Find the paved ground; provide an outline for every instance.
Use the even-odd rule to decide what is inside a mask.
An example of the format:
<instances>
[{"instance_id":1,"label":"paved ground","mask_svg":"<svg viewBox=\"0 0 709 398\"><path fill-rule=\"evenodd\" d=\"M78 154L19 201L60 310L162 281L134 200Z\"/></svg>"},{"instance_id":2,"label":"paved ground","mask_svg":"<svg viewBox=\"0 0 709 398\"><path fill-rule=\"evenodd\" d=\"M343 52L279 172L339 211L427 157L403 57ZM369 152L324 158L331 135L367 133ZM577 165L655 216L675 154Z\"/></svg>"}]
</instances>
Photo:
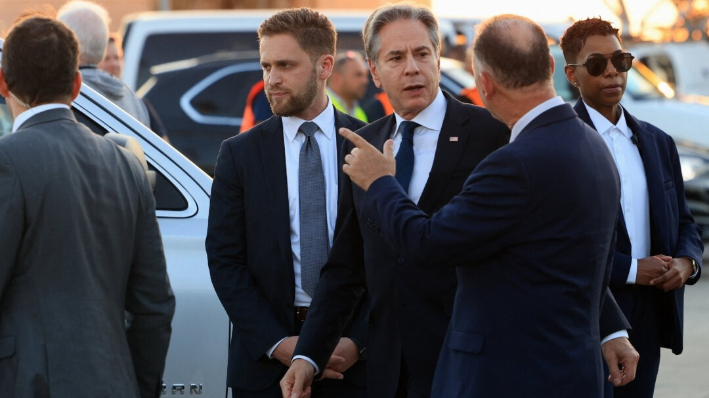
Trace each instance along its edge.
<instances>
[{"instance_id":1,"label":"paved ground","mask_svg":"<svg viewBox=\"0 0 709 398\"><path fill-rule=\"evenodd\" d=\"M685 292L685 314L684 351L680 356L673 355L669 349L663 349L659 375L656 387L655 398L709 398L709 273L705 272L699 282L693 286L687 286ZM709 264L705 258L704 263Z\"/></svg>"}]
</instances>

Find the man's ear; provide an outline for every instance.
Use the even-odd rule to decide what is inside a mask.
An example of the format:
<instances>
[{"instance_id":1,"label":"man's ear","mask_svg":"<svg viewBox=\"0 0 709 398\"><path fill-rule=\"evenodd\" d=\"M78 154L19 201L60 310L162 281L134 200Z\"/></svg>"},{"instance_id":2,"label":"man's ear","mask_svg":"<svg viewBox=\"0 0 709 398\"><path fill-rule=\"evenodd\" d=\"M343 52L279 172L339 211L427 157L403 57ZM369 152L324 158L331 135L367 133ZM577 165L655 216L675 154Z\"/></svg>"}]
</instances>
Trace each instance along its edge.
<instances>
[{"instance_id":1,"label":"man's ear","mask_svg":"<svg viewBox=\"0 0 709 398\"><path fill-rule=\"evenodd\" d=\"M488 99L492 97L496 90L495 82L494 81L490 74L484 71L479 72L480 78L479 78L482 85L482 87L478 89L481 95Z\"/></svg>"},{"instance_id":2,"label":"man's ear","mask_svg":"<svg viewBox=\"0 0 709 398\"><path fill-rule=\"evenodd\" d=\"M325 81L331 76L334 64L334 58L331 54L327 54L320 57L319 63L317 72L320 79Z\"/></svg>"},{"instance_id":3,"label":"man's ear","mask_svg":"<svg viewBox=\"0 0 709 398\"><path fill-rule=\"evenodd\" d=\"M374 83L377 88L381 88L381 84L379 79L378 74L376 63L371 60L372 59L367 59L368 64L372 79Z\"/></svg>"},{"instance_id":4,"label":"man's ear","mask_svg":"<svg viewBox=\"0 0 709 398\"><path fill-rule=\"evenodd\" d=\"M75 75L72 90L71 102L72 101L77 98L81 90L82 78L81 74L78 70Z\"/></svg>"},{"instance_id":5,"label":"man's ear","mask_svg":"<svg viewBox=\"0 0 709 398\"><path fill-rule=\"evenodd\" d=\"M1 95L6 98L9 97L9 89L7 86L7 82L6 84L4 73L0 67L0 95Z\"/></svg>"}]
</instances>

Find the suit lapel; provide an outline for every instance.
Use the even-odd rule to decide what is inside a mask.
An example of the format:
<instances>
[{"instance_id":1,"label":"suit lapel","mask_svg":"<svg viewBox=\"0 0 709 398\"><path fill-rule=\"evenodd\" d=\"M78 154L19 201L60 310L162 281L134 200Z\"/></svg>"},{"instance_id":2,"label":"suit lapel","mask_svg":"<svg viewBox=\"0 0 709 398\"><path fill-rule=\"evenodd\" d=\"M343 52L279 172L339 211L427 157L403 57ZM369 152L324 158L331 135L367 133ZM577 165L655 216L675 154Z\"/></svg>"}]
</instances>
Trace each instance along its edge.
<instances>
[{"instance_id":1,"label":"suit lapel","mask_svg":"<svg viewBox=\"0 0 709 398\"><path fill-rule=\"evenodd\" d=\"M440 194L451 178L467 146L467 142L471 134L467 125L470 121L469 116L464 112L460 103L446 96L447 102L446 113L437 144L436 151L432 168L418 204L423 211L430 213L437 202Z\"/></svg>"},{"instance_id":2,"label":"suit lapel","mask_svg":"<svg viewBox=\"0 0 709 398\"><path fill-rule=\"evenodd\" d=\"M254 131L259 137L262 164L265 180L265 187L268 191L269 202L267 207L272 214L272 222L277 235L277 240L281 250L281 254L285 264L292 264L290 237L290 221L287 180L282 120L277 115L260 124L258 131Z\"/></svg>"},{"instance_id":3,"label":"suit lapel","mask_svg":"<svg viewBox=\"0 0 709 398\"><path fill-rule=\"evenodd\" d=\"M650 211L651 248L657 250L655 244L658 241L655 235L661 229L664 224L662 221L664 217L664 181L663 174L658 160L660 157L654 135L644 133L637 120L626 111L628 110L623 109L629 128L638 136L638 146L643 165L645 171Z\"/></svg>"}]
</instances>

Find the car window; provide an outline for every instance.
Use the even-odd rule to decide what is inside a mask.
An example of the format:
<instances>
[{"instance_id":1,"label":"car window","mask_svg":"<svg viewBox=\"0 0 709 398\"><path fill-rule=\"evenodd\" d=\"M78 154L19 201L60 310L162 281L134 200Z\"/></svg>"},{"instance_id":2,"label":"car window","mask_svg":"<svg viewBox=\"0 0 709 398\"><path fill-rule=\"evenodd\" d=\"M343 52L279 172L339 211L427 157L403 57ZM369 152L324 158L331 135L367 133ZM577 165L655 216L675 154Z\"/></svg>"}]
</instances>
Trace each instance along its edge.
<instances>
[{"instance_id":1,"label":"car window","mask_svg":"<svg viewBox=\"0 0 709 398\"><path fill-rule=\"evenodd\" d=\"M641 57L640 61L646 65L656 74L662 79L674 87L676 84L676 79L673 66L671 61L668 56L661 54L655 54L657 55L652 55Z\"/></svg>"},{"instance_id":2,"label":"car window","mask_svg":"<svg viewBox=\"0 0 709 398\"><path fill-rule=\"evenodd\" d=\"M203 116L210 116L236 118L241 119L246 104L246 100L253 85L263 78L263 74L260 68L255 70L240 71L226 75L208 85L190 100L190 104L195 111ZM205 123L210 119L203 119Z\"/></svg>"},{"instance_id":3,"label":"car window","mask_svg":"<svg viewBox=\"0 0 709 398\"><path fill-rule=\"evenodd\" d=\"M160 171L155 169L149 161L149 169L156 171L156 187L155 192L156 206L157 210L165 210L178 211L185 210L189 204L179 191ZM12 130L13 120L12 116L7 106L4 98L0 96L0 137L10 134ZM95 133L104 136L107 132L104 128L88 117L74 108L72 108L78 121L84 124Z\"/></svg>"},{"instance_id":4,"label":"car window","mask_svg":"<svg viewBox=\"0 0 709 398\"><path fill-rule=\"evenodd\" d=\"M175 61L197 57L223 51L232 51L259 50L257 32L253 32L199 32L154 34L147 37L141 56L136 87L141 87L151 75L150 70L153 66Z\"/></svg>"}]
</instances>

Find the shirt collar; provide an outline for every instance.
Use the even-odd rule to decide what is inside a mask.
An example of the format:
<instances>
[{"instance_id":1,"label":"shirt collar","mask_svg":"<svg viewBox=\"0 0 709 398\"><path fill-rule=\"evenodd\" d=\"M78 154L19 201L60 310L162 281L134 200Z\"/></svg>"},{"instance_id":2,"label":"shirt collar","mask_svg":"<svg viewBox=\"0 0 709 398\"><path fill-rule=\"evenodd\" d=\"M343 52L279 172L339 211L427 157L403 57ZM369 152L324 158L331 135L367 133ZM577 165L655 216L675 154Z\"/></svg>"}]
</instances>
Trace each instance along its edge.
<instances>
[{"instance_id":1,"label":"shirt collar","mask_svg":"<svg viewBox=\"0 0 709 398\"><path fill-rule=\"evenodd\" d=\"M317 124L320 130L325 136L328 139L334 139L334 128L332 128L335 124L335 113L331 101L328 96L328 101L327 105L323 111L311 121ZM307 121L294 116L289 117L282 117L282 120L284 133L288 141L293 142L298 134L298 130L302 123ZM322 127L329 127L330 128L324 128Z\"/></svg>"},{"instance_id":2,"label":"shirt collar","mask_svg":"<svg viewBox=\"0 0 709 398\"><path fill-rule=\"evenodd\" d=\"M430 130L439 131L441 130L447 107L447 102L445 97L439 88L438 92L433 102L411 120ZM399 126L404 120L401 116L396 113L394 113L396 121L396 128L392 137L398 134Z\"/></svg>"},{"instance_id":3,"label":"shirt collar","mask_svg":"<svg viewBox=\"0 0 709 398\"><path fill-rule=\"evenodd\" d=\"M623 108L619 104L620 112L620 116L618 121L615 125L609 121L606 117L602 116L598 111L588 105L584 101L583 103L596 130L598 132L602 135L604 134L608 135L615 126L623 135L630 139L632 137L632 133L628 127Z\"/></svg>"},{"instance_id":4,"label":"shirt collar","mask_svg":"<svg viewBox=\"0 0 709 398\"><path fill-rule=\"evenodd\" d=\"M511 131L510 142L513 142L524 129L528 124L540 115L550 109L554 107L562 105L565 103L560 96L556 96L538 105L534 108L529 111L516 122Z\"/></svg>"},{"instance_id":5,"label":"shirt collar","mask_svg":"<svg viewBox=\"0 0 709 398\"><path fill-rule=\"evenodd\" d=\"M64 104L54 103L49 103L30 108L24 111L17 116L14 121L12 131L13 133L17 131L25 122L33 116L46 111L54 109L71 109L68 105Z\"/></svg>"}]
</instances>

